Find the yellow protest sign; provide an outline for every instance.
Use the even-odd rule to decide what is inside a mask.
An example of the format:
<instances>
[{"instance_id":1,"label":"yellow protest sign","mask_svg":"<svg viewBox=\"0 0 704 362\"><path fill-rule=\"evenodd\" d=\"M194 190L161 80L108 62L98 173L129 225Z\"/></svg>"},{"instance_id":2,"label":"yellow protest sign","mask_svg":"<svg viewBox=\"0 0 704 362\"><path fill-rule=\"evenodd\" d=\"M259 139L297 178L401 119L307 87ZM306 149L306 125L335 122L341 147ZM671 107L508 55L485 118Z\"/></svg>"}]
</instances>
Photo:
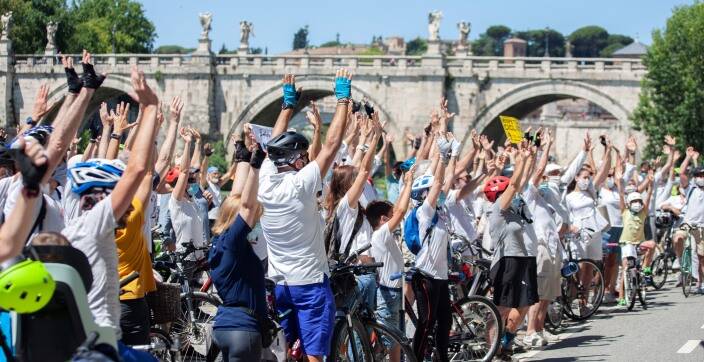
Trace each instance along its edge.
<instances>
[{"instance_id":1,"label":"yellow protest sign","mask_svg":"<svg viewBox=\"0 0 704 362\"><path fill-rule=\"evenodd\" d=\"M523 133L518 119L513 117L505 116L500 116L500 120L504 130L507 137L511 143L517 144L521 142L523 138Z\"/></svg>"}]
</instances>

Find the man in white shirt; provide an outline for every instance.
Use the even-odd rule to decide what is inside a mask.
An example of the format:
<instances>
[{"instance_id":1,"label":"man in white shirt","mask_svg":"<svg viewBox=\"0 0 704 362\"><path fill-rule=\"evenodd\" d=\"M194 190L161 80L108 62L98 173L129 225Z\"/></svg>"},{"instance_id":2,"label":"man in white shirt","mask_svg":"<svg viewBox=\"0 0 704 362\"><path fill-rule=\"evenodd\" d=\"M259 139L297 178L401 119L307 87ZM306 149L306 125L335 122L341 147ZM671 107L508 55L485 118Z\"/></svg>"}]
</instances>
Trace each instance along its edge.
<instances>
[{"instance_id":1,"label":"man in white shirt","mask_svg":"<svg viewBox=\"0 0 704 362\"><path fill-rule=\"evenodd\" d=\"M697 281L697 288L700 292L704 292L701 284L704 277L704 167L696 167L692 173L693 179L691 183L688 178L686 172L687 167L694 153L688 149L685 160L680 168L680 186L686 190L685 197L685 204L683 210L683 223L689 224L692 228L690 229L689 234L692 238L692 255L697 255L698 259L693 261L692 266L698 265L698 274L693 268L692 273ZM673 240L677 257L682 266L681 259L684 247L684 241L687 237L687 233L681 231L677 231Z\"/></svg>"},{"instance_id":2,"label":"man in white shirt","mask_svg":"<svg viewBox=\"0 0 704 362\"><path fill-rule=\"evenodd\" d=\"M300 95L296 92L294 75L286 74L283 80L283 108L272 131L272 137L267 146L268 158L262 166L259 176L260 182L258 198L264 210L261 220L262 231L268 247L269 261L268 275L283 276L283 280L276 288L277 308L282 312L288 309L293 310L282 322L288 341L300 338L309 361L322 361L323 356L328 355L333 331L335 310L334 298L328 282L329 273L316 194L321 190L323 178L327 173L340 147L346 126L348 108L351 97L351 75L345 68L337 71L335 82L335 92L338 103L324 146L313 161L308 160L308 140L302 135L292 131L286 131Z\"/></svg>"}]
</instances>

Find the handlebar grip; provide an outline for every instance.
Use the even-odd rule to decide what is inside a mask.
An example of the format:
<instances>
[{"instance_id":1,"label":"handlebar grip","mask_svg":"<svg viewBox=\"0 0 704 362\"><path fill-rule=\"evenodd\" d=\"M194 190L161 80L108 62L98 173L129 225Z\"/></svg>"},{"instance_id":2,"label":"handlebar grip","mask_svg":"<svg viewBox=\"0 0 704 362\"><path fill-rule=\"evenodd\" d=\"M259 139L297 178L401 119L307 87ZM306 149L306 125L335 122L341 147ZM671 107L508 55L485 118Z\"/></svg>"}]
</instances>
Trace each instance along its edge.
<instances>
[{"instance_id":1,"label":"handlebar grip","mask_svg":"<svg viewBox=\"0 0 704 362\"><path fill-rule=\"evenodd\" d=\"M119 287L121 288L125 286L130 283L136 279L140 276L139 272L137 272L135 271L123 279L119 281Z\"/></svg>"},{"instance_id":2,"label":"handlebar grip","mask_svg":"<svg viewBox=\"0 0 704 362\"><path fill-rule=\"evenodd\" d=\"M389 279L392 281L394 281L400 279L403 275L403 273L399 272L398 272L390 275Z\"/></svg>"},{"instance_id":3,"label":"handlebar grip","mask_svg":"<svg viewBox=\"0 0 704 362\"><path fill-rule=\"evenodd\" d=\"M384 266L384 263L382 262L376 262L374 263L363 264L361 265L360 266L368 268L379 268Z\"/></svg>"}]
</instances>

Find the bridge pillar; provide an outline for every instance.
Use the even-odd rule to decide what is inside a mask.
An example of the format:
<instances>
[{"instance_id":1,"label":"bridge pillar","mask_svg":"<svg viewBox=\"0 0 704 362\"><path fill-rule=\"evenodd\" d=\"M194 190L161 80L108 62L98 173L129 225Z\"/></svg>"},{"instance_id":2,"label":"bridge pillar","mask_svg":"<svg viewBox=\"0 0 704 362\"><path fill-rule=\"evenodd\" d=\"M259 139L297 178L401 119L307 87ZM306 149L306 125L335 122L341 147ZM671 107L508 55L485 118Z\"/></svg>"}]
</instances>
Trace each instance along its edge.
<instances>
[{"instance_id":1,"label":"bridge pillar","mask_svg":"<svg viewBox=\"0 0 704 362\"><path fill-rule=\"evenodd\" d=\"M0 127L6 127L12 124L16 124L14 117L14 112L12 106L12 98L14 79L14 63L11 40L7 39L2 39L0 42L0 84L3 84L0 87Z\"/></svg>"}]
</instances>

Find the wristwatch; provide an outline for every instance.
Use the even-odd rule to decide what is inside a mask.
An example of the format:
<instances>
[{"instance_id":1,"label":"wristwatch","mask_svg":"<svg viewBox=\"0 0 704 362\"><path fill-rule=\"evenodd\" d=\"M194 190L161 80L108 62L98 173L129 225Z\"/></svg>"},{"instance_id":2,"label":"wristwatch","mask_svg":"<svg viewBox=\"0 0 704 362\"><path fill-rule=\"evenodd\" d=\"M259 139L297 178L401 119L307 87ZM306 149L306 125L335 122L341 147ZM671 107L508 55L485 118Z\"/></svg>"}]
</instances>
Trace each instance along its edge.
<instances>
[{"instance_id":1,"label":"wristwatch","mask_svg":"<svg viewBox=\"0 0 704 362\"><path fill-rule=\"evenodd\" d=\"M31 126L35 125L35 122L31 116L28 116L25 121L26 124Z\"/></svg>"},{"instance_id":2,"label":"wristwatch","mask_svg":"<svg viewBox=\"0 0 704 362\"><path fill-rule=\"evenodd\" d=\"M111 139L120 140L122 136L119 134L111 133L110 139L111 137Z\"/></svg>"}]
</instances>

